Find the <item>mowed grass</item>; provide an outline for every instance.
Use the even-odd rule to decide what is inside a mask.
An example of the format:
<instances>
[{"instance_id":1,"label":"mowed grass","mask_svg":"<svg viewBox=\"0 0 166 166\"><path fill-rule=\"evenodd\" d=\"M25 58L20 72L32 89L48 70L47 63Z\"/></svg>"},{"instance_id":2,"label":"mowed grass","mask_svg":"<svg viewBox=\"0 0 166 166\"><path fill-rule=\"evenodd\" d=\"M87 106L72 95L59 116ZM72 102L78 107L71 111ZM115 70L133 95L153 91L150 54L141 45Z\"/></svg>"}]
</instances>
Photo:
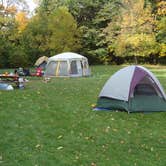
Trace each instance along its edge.
<instances>
[{"instance_id":1,"label":"mowed grass","mask_svg":"<svg viewBox=\"0 0 166 166\"><path fill-rule=\"evenodd\" d=\"M141 113L135 113L129 114L125 112L99 112L92 111L91 105L96 103L99 92L108 78L116 71L125 66L91 66L92 76L85 78L54 78L49 82L45 84L41 78L30 78L24 90L4 91L0 91L0 165L5 166L166 166L166 113L162 112L145 114ZM166 66L147 66L158 78L166 90Z\"/></svg>"}]
</instances>

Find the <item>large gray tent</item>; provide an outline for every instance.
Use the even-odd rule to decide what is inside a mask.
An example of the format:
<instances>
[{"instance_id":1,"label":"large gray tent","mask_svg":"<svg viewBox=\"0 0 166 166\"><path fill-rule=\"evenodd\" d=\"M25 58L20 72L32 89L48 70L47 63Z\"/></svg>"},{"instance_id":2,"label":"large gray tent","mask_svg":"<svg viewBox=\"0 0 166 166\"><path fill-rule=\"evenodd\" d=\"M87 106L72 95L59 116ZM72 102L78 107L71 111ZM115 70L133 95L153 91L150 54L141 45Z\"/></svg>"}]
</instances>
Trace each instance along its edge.
<instances>
[{"instance_id":1,"label":"large gray tent","mask_svg":"<svg viewBox=\"0 0 166 166\"><path fill-rule=\"evenodd\" d=\"M139 112L139 111L143 112L164 111L166 111L166 96L164 90L161 85L157 78L154 75L154 74L147 69L141 66L129 66L120 70L113 75L106 83L100 93L99 96L96 109L113 110L125 110L129 112Z\"/></svg>"},{"instance_id":2,"label":"large gray tent","mask_svg":"<svg viewBox=\"0 0 166 166\"><path fill-rule=\"evenodd\" d=\"M49 58L46 67L45 76L49 76L64 77L75 77L88 76L90 75L90 71L89 67L88 60L87 58L79 54L70 52L66 52L64 53L63 53L53 56Z\"/></svg>"}]
</instances>

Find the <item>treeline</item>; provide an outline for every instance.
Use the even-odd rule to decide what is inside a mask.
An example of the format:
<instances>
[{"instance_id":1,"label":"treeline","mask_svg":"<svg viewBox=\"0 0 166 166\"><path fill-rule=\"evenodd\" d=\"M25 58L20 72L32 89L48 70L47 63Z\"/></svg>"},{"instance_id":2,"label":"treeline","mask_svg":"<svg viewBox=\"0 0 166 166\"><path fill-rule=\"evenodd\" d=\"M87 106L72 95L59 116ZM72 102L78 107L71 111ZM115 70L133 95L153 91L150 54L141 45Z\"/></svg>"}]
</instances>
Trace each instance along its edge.
<instances>
[{"instance_id":1,"label":"treeline","mask_svg":"<svg viewBox=\"0 0 166 166\"><path fill-rule=\"evenodd\" d=\"M27 6L25 2L21 0L0 0L0 68L25 66L29 66L33 65L37 58L44 55L49 57L62 52L70 51L79 53L85 55L89 60L91 64L118 64L130 62L143 63L150 63L155 64L157 63L166 64L166 0L40 0L35 13L32 17L28 17L27 12ZM19 3L21 4L22 8L20 11Z\"/></svg>"}]
</instances>

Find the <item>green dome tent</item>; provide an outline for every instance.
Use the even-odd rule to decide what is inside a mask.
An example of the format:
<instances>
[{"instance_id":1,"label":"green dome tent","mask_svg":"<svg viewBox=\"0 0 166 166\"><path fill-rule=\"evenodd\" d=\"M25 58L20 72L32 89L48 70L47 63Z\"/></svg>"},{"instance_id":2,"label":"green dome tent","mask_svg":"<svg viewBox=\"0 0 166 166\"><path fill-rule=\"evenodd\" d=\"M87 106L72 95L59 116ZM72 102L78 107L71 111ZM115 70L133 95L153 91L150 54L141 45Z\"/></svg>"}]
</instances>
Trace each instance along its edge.
<instances>
[{"instance_id":1,"label":"green dome tent","mask_svg":"<svg viewBox=\"0 0 166 166\"><path fill-rule=\"evenodd\" d=\"M166 96L164 90L161 85L157 78L147 69L141 66L129 66L120 70L113 75L106 83L100 93L99 96L95 110L125 110L129 112L147 112L162 111L166 111Z\"/></svg>"}]
</instances>

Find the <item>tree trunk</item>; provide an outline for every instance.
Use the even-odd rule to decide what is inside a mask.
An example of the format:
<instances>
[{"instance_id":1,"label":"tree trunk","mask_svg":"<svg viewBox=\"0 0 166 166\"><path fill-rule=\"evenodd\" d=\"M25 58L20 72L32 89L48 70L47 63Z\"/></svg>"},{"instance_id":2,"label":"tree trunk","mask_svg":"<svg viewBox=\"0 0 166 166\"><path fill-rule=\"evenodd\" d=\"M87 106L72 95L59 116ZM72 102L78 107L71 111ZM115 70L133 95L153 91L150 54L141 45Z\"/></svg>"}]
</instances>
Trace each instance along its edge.
<instances>
[{"instance_id":1,"label":"tree trunk","mask_svg":"<svg viewBox=\"0 0 166 166\"><path fill-rule=\"evenodd\" d=\"M135 65L139 64L138 63L138 61L137 56L134 56Z\"/></svg>"}]
</instances>

